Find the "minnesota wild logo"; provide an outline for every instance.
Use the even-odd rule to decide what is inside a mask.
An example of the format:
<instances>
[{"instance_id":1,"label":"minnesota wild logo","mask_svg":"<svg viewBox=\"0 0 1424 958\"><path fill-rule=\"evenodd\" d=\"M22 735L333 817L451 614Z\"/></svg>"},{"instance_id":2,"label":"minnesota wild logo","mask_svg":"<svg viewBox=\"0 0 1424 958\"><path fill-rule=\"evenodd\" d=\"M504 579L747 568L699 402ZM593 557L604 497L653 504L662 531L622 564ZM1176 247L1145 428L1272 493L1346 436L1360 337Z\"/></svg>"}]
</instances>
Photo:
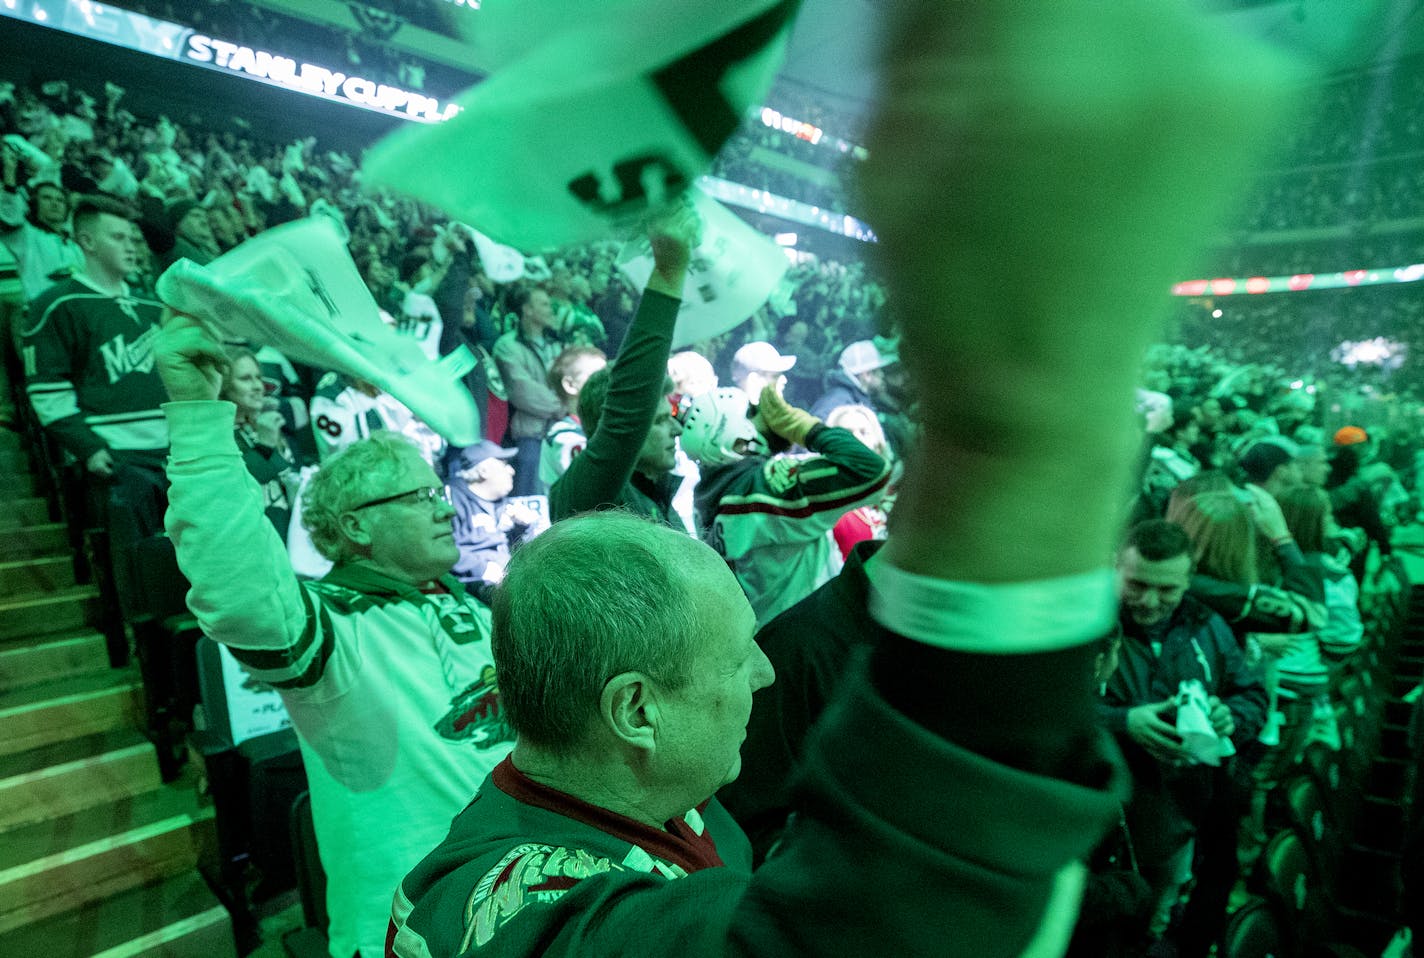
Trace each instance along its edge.
<instances>
[{"instance_id":1,"label":"minnesota wild logo","mask_svg":"<svg viewBox=\"0 0 1424 958\"><path fill-rule=\"evenodd\" d=\"M502 742L513 741L515 736L504 715L493 666L485 665L481 671L480 678L452 699L451 708L435 727L440 736L453 741L467 741L481 748L490 748Z\"/></svg>"},{"instance_id":2,"label":"minnesota wild logo","mask_svg":"<svg viewBox=\"0 0 1424 958\"><path fill-rule=\"evenodd\" d=\"M580 881L592 876L623 869L607 858L597 857L583 850L527 842L518 846L505 855L477 884L465 907L466 930L459 953L488 944L498 930L530 904L555 902Z\"/></svg>"}]
</instances>

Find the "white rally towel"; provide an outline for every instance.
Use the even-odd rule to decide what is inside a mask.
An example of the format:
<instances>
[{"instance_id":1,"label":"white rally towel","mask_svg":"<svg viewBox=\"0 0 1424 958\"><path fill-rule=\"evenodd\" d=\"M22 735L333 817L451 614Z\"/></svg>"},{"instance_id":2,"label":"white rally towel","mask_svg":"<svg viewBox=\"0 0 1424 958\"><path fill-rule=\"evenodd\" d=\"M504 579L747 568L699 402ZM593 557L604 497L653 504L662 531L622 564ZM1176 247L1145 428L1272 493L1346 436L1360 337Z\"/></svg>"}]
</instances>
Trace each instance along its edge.
<instances>
[{"instance_id":1,"label":"white rally towel","mask_svg":"<svg viewBox=\"0 0 1424 958\"><path fill-rule=\"evenodd\" d=\"M499 243L472 227L467 227L474 243L484 271L494 282L503 283L513 282L526 275L526 261L524 256L517 250Z\"/></svg>"},{"instance_id":2,"label":"white rally towel","mask_svg":"<svg viewBox=\"0 0 1424 958\"><path fill-rule=\"evenodd\" d=\"M779 286L790 265L782 249L699 189L688 190L701 222L701 241L692 255L673 338L673 348L680 348L715 337L746 321ZM646 286L654 266L649 240L643 238L626 244L618 259L618 267L638 289Z\"/></svg>"},{"instance_id":3,"label":"white rally towel","mask_svg":"<svg viewBox=\"0 0 1424 958\"><path fill-rule=\"evenodd\" d=\"M363 168L366 183L390 186L440 207L502 243L527 252L600 238L615 224L628 224L689 186L770 85L784 54L798 0L683 0L675 4L620 0L591 5L581 0L536 3L544 16L562 10L558 29L537 41L524 58L456 97L461 112L439 124L410 124L369 150ZM493 30L499 16L524 17L521 3L487 4L480 14Z\"/></svg>"},{"instance_id":4,"label":"white rally towel","mask_svg":"<svg viewBox=\"0 0 1424 958\"><path fill-rule=\"evenodd\" d=\"M418 417L453 444L461 446L477 443L481 437L478 411L459 378L473 366L473 356L463 348L432 363L416 340L398 334L381 321L378 309L349 254L339 226L327 216L317 216L276 227L242 244L204 267L181 258L157 280L158 297L174 309L200 318L231 339L242 339L273 347L291 359L371 382L409 407Z\"/></svg>"}]
</instances>

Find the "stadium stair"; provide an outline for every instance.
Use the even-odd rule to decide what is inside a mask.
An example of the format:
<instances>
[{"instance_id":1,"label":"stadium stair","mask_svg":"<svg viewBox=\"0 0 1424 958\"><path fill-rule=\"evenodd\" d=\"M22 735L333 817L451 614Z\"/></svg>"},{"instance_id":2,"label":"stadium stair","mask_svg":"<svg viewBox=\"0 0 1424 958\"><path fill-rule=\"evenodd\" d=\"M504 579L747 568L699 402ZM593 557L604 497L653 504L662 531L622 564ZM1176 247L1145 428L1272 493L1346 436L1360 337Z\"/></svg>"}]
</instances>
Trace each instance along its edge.
<instances>
[{"instance_id":1,"label":"stadium stair","mask_svg":"<svg viewBox=\"0 0 1424 958\"><path fill-rule=\"evenodd\" d=\"M213 814L188 776L163 785L154 746L143 736L143 691L136 667L111 668L105 636L95 628L103 612L96 588L75 582L73 549L64 523L56 521L17 433L0 430L0 484L10 495L0 506L0 955L69 958L202 955L206 958L236 958L231 919L197 868L214 846Z\"/></svg>"}]
</instances>

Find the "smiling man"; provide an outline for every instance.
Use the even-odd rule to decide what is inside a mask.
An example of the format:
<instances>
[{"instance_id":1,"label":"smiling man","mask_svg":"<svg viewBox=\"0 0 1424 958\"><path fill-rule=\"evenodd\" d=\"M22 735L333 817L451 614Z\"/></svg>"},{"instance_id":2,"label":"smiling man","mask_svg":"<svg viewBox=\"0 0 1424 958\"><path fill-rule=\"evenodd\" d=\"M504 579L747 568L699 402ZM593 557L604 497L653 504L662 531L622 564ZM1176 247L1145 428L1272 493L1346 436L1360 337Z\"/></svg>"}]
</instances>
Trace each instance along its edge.
<instances>
[{"instance_id":1,"label":"smiling man","mask_svg":"<svg viewBox=\"0 0 1424 958\"><path fill-rule=\"evenodd\" d=\"M1137 861L1158 900L1152 932L1162 936L1181 887L1190 875L1193 838L1203 826L1215 790L1223 784L1212 768L1196 764L1175 728L1176 698L1181 681L1199 679L1209 696L1210 720L1218 735L1233 739L1239 751L1255 738L1264 720L1266 693L1257 675L1248 667L1230 627L1223 618L1187 594L1193 571L1192 543L1182 526L1163 520L1150 520L1131 528L1119 552L1116 565L1124 639L1118 667L1108 679L1101 712L1110 731L1118 737L1133 776L1134 790L1127 812L1128 827L1137 839Z\"/></svg>"},{"instance_id":2,"label":"smiling man","mask_svg":"<svg viewBox=\"0 0 1424 958\"><path fill-rule=\"evenodd\" d=\"M207 635L226 645L252 676L279 689L298 734L311 791L313 817L328 887L330 953L338 958L382 955L391 892L405 872L446 833L450 819L509 750L513 736L503 717L489 643L489 610L449 574L459 555L443 485L415 446L399 434L384 431L354 443L324 463L305 494L303 520L316 547L336 565L322 580L297 582L279 538L264 517L260 491L245 469L233 437L234 405L216 400L222 352L194 320L179 315L166 322L159 350L160 370L172 401L163 407L173 432L169 525L180 565L193 586L188 601Z\"/></svg>"}]
</instances>

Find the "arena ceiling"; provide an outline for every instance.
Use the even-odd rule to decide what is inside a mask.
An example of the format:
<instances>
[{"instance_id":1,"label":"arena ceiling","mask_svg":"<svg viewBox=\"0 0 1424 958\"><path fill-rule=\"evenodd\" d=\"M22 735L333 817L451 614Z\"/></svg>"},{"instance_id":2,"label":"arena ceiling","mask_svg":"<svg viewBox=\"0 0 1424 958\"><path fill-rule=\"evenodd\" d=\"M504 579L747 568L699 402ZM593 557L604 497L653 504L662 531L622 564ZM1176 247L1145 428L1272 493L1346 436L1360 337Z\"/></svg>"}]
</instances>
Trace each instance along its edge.
<instances>
[{"instance_id":1,"label":"arena ceiling","mask_svg":"<svg viewBox=\"0 0 1424 958\"><path fill-rule=\"evenodd\" d=\"M1309 51L1323 59L1329 72L1355 70L1424 52L1424 0L1200 0L1203 5L1240 28L1294 49ZM833 104L843 109L871 100L874 90L874 55L883 22L886 0L805 0L782 75L840 102ZM479 74L499 66L500 55L481 42L480 11L450 3L428 2L426 6L442 10L447 29L436 32L412 24L398 32L390 42L395 47ZM335 0L247 0L319 23L360 30L352 10L358 5ZM546 3L527 0L532 15L525 19L531 33L544 28L536 11Z\"/></svg>"}]
</instances>

